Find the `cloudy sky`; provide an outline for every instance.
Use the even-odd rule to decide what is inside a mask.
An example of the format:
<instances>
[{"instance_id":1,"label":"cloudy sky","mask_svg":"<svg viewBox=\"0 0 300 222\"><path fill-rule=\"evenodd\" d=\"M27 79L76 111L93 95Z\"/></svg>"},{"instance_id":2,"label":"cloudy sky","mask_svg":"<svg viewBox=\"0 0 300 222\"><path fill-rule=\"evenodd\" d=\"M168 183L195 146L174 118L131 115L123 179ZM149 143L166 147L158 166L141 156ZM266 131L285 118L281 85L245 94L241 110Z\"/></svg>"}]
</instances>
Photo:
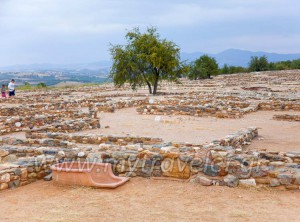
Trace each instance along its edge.
<instances>
[{"instance_id":1,"label":"cloudy sky","mask_svg":"<svg viewBox=\"0 0 300 222\"><path fill-rule=\"evenodd\" d=\"M300 53L300 0L187 0L183 1L177 0L138 0L0 0L0 67L15 64L48 63L66 64L71 63L84 63L110 59L108 50L109 43L116 44L123 43L126 31L138 26L143 30L148 26L156 26L161 36L175 42L185 52L192 52L199 51L211 53L219 52L231 48L245 49L253 51L262 51L284 53Z\"/></svg>"}]
</instances>

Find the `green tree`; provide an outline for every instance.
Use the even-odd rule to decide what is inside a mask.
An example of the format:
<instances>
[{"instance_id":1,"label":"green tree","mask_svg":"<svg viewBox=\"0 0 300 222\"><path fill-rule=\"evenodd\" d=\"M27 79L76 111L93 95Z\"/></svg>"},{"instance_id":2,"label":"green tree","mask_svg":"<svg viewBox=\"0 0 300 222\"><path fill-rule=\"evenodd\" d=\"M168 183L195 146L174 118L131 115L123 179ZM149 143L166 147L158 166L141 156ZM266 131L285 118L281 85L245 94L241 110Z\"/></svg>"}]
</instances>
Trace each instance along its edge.
<instances>
[{"instance_id":1,"label":"green tree","mask_svg":"<svg viewBox=\"0 0 300 222\"><path fill-rule=\"evenodd\" d=\"M286 70L290 69L290 68L287 63L283 62L277 62L279 63L275 63L275 70Z\"/></svg>"},{"instance_id":2,"label":"green tree","mask_svg":"<svg viewBox=\"0 0 300 222\"><path fill-rule=\"evenodd\" d=\"M126 83L129 83L133 90L140 86L147 85L150 94L156 94L157 92L158 83L160 80L177 81L181 74L183 74L187 71L188 67L183 64L180 60L180 48L174 43L165 39L161 39L155 27L147 28L147 33L141 33L138 27L128 32L125 37L127 41L127 45L112 45L110 51L113 60L113 64L111 70L110 75L115 85L120 87Z\"/></svg>"},{"instance_id":3,"label":"green tree","mask_svg":"<svg viewBox=\"0 0 300 222\"><path fill-rule=\"evenodd\" d=\"M270 62L269 64L269 68L267 68L271 71L277 70L276 69L276 64L274 62Z\"/></svg>"},{"instance_id":4,"label":"green tree","mask_svg":"<svg viewBox=\"0 0 300 222\"><path fill-rule=\"evenodd\" d=\"M251 57L251 59L249 63L249 69L250 71L254 71L258 72L260 71L264 71L268 70L269 66L268 61L266 56L260 56L262 57L253 56L255 57Z\"/></svg>"},{"instance_id":5,"label":"green tree","mask_svg":"<svg viewBox=\"0 0 300 222\"><path fill-rule=\"evenodd\" d=\"M47 87L45 83L43 82L41 82L37 84L38 89L39 88L43 88Z\"/></svg>"},{"instance_id":6,"label":"green tree","mask_svg":"<svg viewBox=\"0 0 300 222\"><path fill-rule=\"evenodd\" d=\"M244 73L248 72L248 69L240 66L229 66L226 64L225 63L223 67L219 69L219 73L222 74L229 74L240 73Z\"/></svg>"},{"instance_id":7,"label":"green tree","mask_svg":"<svg viewBox=\"0 0 300 222\"><path fill-rule=\"evenodd\" d=\"M188 75L189 79L193 79L194 80L198 79L211 78L212 75L218 75L219 72L218 65L215 59L207 55L203 55L198 59L193 62L190 66L190 70Z\"/></svg>"},{"instance_id":8,"label":"green tree","mask_svg":"<svg viewBox=\"0 0 300 222\"><path fill-rule=\"evenodd\" d=\"M229 65L225 64L224 65L220 70L220 74L229 74L230 72L228 71L230 71L228 66Z\"/></svg>"},{"instance_id":9,"label":"green tree","mask_svg":"<svg viewBox=\"0 0 300 222\"><path fill-rule=\"evenodd\" d=\"M294 69L300 69L300 59L296 60L293 60L291 64L291 68Z\"/></svg>"}]
</instances>

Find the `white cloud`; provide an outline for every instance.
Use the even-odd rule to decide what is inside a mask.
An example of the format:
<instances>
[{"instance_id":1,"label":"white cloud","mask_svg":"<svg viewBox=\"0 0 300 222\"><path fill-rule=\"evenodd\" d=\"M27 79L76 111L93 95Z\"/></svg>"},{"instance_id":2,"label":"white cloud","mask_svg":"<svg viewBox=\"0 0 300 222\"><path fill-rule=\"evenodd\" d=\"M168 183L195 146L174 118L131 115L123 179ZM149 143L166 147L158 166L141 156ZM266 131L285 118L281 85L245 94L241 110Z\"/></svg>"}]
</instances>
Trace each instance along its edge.
<instances>
[{"instance_id":1,"label":"white cloud","mask_svg":"<svg viewBox=\"0 0 300 222\"><path fill-rule=\"evenodd\" d=\"M286 16L290 17L294 16L298 18L299 14L298 8L292 4L287 4L286 1L276 1L272 0L262 1L245 1L229 0L224 4L214 4L213 6L204 4L194 3L187 4L183 3L171 5L168 11L164 13L156 15L153 18L156 23L163 26L176 26L180 25L183 26L187 25L191 26L200 25L208 25L218 23L223 23L221 24L229 23L235 21L243 22L244 21L253 21L266 19L271 17L275 17ZM300 5L297 2L296 5Z\"/></svg>"},{"instance_id":2,"label":"white cloud","mask_svg":"<svg viewBox=\"0 0 300 222\"><path fill-rule=\"evenodd\" d=\"M64 62L64 58L75 62L108 58L108 42L117 43L124 41L124 35L127 30L137 26L143 27L153 25L157 27L162 36L176 42L185 51L213 51L217 52L227 48L244 48L256 50L265 50L283 52L300 52L300 46L298 38L300 34L299 25L300 17L299 12L300 2L293 0L221 0L217 1L197 0L189 0L185 1L175 0L151 1L143 0L5 0L0 0L0 65L17 63L46 61L51 62Z\"/></svg>"}]
</instances>

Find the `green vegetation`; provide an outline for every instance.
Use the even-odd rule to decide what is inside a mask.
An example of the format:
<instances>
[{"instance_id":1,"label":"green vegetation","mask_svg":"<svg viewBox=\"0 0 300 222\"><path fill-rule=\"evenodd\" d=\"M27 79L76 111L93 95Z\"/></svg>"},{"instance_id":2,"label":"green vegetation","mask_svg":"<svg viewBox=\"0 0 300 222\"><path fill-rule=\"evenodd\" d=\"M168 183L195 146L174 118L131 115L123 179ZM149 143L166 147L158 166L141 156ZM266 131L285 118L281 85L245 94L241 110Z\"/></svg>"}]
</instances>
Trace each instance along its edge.
<instances>
[{"instance_id":1,"label":"green vegetation","mask_svg":"<svg viewBox=\"0 0 300 222\"><path fill-rule=\"evenodd\" d=\"M269 67L268 61L266 56L259 57L255 56L253 57L251 57L251 59L249 63L249 71L256 72L262 71L266 71L270 68Z\"/></svg>"},{"instance_id":2,"label":"green vegetation","mask_svg":"<svg viewBox=\"0 0 300 222\"><path fill-rule=\"evenodd\" d=\"M45 83L41 82L42 83L38 83L36 87L39 88L43 88L47 87Z\"/></svg>"},{"instance_id":3,"label":"green vegetation","mask_svg":"<svg viewBox=\"0 0 300 222\"><path fill-rule=\"evenodd\" d=\"M281 70L296 69L300 69L300 59L296 60L289 61L283 61L275 63L271 62L269 64L269 70Z\"/></svg>"},{"instance_id":4,"label":"green vegetation","mask_svg":"<svg viewBox=\"0 0 300 222\"><path fill-rule=\"evenodd\" d=\"M75 85L64 85L60 86L54 85L56 86L51 86L52 91L53 90L58 89L69 89L74 88L74 89L82 87L96 86L108 83L109 82L104 82L100 83L86 83Z\"/></svg>"},{"instance_id":5,"label":"green vegetation","mask_svg":"<svg viewBox=\"0 0 300 222\"><path fill-rule=\"evenodd\" d=\"M16 87L18 91L19 90L34 90L38 89L47 88L46 84L42 82L37 84L38 85L31 85L30 83L26 82L25 82L24 86L18 86Z\"/></svg>"},{"instance_id":6,"label":"green vegetation","mask_svg":"<svg viewBox=\"0 0 300 222\"><path fill-rule=\"evenodd\" d=\"M274 71L285 70L300 69L300 59L296 60L289 61L271 62L269 63L266 56L261 56L263 57L252 57L249 63L249 67L248 68L232 66L229 66L226 64L219 70L219 74L225 74L242 73L251 72L256 71L254 72L265 71Z\"/></svg>"},{"instance_id":7,"label":"green vegetation","mask_svg":"<svg viewBox=\"0 0 300 222\"><path fill-rule=\"evenodd\" d=\"M112 45L110 51L113 60L113 64L111 70L110 75L115 85L120 87L126 83L129 83L133 90L141 86L147 85L150 94L156 94L157 90L158 82L162 80L171 81L177 81L181 74L187 72L188 68L180 60L180 48L174 43L165 39L161 39L155 28L152 27L147 29L147 33L141 33L138 27L128 32L125 37L127 41L127 45Z\"/></svg>"},{"instance_id":8,"label":"green vegetation","mask_svg":"<svg viewBox=\"0 0 300 222\"><path fill-rule=\"evenodd\" d=\"M198 59L191 63L190 68L188 75L188 78L194 80L200 79L211 78L212 75L218 75L219 72L218 65L215 59L207 55L203 55Z\"/></svg>"},{"instance_id":9,"label":"green vegetation","mask_svg":"<svg viewBox=\"0 0 300 222\"><path fill-rule=\"evenodd\" d=\"M248 69L240 66L229 66L226 64L220 69L219 70L219 74L227 74L242 73L248 72Z\"/></svg>"},{"instance_id":10,"label":"green vegetation","mask_svg":"<svg viewBox=\"0 0 300 222\"><path fill-rule=\"evenodd\" d=\"M70 89L77 89L83 87L90 87L97 86L110 83L111 82L105 81L107 82L97 83L86 83L77 85L73 85L57 86L46 86L46 84L44 83L40 83L36 85L31 85L28 83L27 83L22 86L17 86L16 88L17 90L26 91L39 90L46 89L53 90Z\"/></svg>"}]
</instances>

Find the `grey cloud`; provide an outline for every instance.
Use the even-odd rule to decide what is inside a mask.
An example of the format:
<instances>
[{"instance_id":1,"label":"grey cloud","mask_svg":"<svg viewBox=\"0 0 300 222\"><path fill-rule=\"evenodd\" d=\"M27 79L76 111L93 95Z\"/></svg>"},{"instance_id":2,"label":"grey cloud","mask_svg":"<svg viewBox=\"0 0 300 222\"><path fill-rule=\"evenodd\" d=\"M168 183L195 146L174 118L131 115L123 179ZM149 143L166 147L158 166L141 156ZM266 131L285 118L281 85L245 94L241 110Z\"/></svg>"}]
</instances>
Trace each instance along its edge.
<instances>
[{"instance_id":1,"label":"grey cloud","mask_svg":"<svg viewBox=\"0 0 300 222\"><path fill-rule=\"evenodd\" d=\"M144 28L151 25L156 26L162 36L176 42L186 52L197 51L216 52L235 47L253 50L266 50L276 52L300 52L298 22L300 18L298 11L300 4L295 0L280 1L276 0L221 0L217 1L197 0L180 1L176 0L152 1L140 0L16 0L0 0L0 66L18 63L32 63L41 62L64 63L96 61L109 58L108 49L109 43L124 43L124 35L127 30L137 26Z\"/></svg>"}]
</instances>

